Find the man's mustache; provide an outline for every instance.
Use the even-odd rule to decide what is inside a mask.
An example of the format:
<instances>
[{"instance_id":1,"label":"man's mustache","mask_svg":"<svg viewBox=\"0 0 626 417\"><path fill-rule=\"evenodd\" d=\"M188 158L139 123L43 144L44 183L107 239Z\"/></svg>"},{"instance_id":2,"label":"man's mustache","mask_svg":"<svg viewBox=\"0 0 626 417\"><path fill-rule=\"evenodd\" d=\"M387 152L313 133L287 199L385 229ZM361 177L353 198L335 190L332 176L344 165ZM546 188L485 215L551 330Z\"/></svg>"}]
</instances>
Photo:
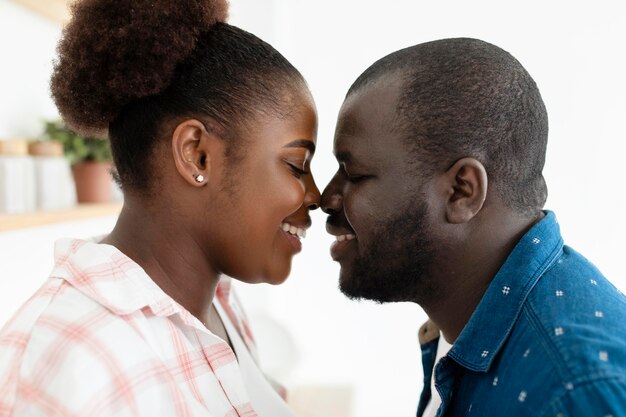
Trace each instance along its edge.
<instances>
[{"instance_id":1,"label":"man's mustache","mask_svg":"<svg viewBox=\"0 0 626 417\"><path fill-rule=\"evenodd\" d=\"M341 220L337 214L331 214L327 216L326 224L331 226L338 227L345 226L345 221L341 221Z\"/></svg>"}]
</instances>

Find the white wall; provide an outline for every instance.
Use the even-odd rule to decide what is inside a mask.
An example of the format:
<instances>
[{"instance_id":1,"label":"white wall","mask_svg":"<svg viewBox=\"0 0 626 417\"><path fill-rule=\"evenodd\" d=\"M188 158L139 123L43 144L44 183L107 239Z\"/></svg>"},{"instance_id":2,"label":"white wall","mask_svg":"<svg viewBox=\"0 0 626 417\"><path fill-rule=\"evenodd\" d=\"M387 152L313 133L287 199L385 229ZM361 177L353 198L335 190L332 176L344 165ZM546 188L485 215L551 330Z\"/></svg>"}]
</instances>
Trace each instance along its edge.
<instances>
[{"instance_id":1,"label":"white wall","mask_svg":"<svg viewBox=\"0 0 626 417\"><path fill-rule=\"evenodd\" d=\"M0 140L17 137L36 137L43 132L43 118L55 118L58 114L49 95L49 81L55 49L61 30L60 26L8 0L0 0Z\"/></svg>"},{"instance_id":2,"label":"white wall","mask_svg":"<svg viewBox=\"0 0 626 417\"><path fill-rule=\"evenodd\" d=\"M306 76L317 102L320 119L318 150L313 167L319 186L325 185L337 167L331 153L335 118L349 84L373 61L401 47L443 37L466 36L482 38L508 50L525 65L539 85L549 112L551 128L545 174L550 192L547 207L557 212L567 242L591 259L622 291L626 291L626 266L621 260L626 221L621 214L626 204L626 193L621 191L624 132L621 121L626 113L626 55L623 51L626 34L626 15L620 1L596 1L593 6L570 1L542 1L510 2L477 0L466 2L391 0L385 2L366 0L315 1L289 0L232 0L231 22L258 34L282 51ZM313 216L314 226L306 239L304 251L295 261L292 277L283 286L239 286L255 323L265 364L292 387L317 385L336 387L347 385L354 387L353 416L366 417L414 415L421 378L416 332L425 315L417 306L409 304L379 305L347 301L336 289L337 265L327 256L331 240L322 229L325 219L320 211ZM58 28L4 0L0 2L0 136L34 134L36 121L50 111L47 89L49 64L59 32ZM106 232L114 219L101 220L0 235L0 323L12 309L42 279L51 264L52 238L62 235L84 236ZM275 327L276 322L289 331L286 336Z\"/></svg>"}]
</instances>

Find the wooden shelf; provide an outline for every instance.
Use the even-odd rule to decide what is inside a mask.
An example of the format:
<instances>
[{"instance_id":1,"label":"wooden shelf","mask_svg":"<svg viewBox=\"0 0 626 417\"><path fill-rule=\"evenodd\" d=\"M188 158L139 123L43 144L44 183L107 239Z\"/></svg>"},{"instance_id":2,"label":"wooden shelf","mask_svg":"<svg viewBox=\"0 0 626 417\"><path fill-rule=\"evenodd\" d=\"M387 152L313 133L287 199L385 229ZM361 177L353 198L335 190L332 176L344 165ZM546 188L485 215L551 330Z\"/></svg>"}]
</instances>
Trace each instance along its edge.
<instances>
[{"instance_id":1,"label":"wooden shelf","mask_svg":"<svg viewBox=\"0 0 626 417\"><path fill-rule=\"evenodd\" d=\"M112 203L108 204L82 204L70 209L58 211L38 212L23 214L0 214L0 232L16 230L47 225L57 223L74 221L100 217L118 215L122 207L122 203Z\"/></svg>"},{"instance_id":2,"label":"wooden shelf","mask_svg":"<svg viewBox=\"0 0 626 417\"><path fill-rule=\"evenodd\" d=\"M21 5L57 23L66 24L70 17L69 3L70 5L71 0L12 0L13 2Z\"/></svg>"}]
</instances>

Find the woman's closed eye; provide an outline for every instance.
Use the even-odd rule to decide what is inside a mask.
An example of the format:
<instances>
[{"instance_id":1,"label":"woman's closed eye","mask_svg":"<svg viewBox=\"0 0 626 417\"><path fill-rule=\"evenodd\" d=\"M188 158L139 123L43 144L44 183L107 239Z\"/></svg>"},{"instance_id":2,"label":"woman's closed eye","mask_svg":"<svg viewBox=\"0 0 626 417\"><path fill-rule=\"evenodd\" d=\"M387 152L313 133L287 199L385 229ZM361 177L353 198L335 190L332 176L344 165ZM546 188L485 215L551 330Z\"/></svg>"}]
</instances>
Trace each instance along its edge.
<instances>
[{"instance_id":1,"label":"woman's closed eye","mask_svg":"<svg viewBox=\"0 0 626 417\"><path fill-rule=\"evenodd\" d=\"M305 169L299 167L292 163L288 162L286 162L293 175L297 178L301 178L302 176L310 174L310 172L305 170Z\"/></svg>"}]
</instances>

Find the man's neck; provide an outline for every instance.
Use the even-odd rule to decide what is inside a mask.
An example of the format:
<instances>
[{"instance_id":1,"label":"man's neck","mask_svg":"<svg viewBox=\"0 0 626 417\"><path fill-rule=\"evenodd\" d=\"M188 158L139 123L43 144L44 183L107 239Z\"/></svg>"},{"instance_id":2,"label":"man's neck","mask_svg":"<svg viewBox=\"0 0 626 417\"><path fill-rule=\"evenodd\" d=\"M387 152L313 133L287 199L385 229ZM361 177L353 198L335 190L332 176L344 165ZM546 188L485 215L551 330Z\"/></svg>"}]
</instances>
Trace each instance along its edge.
<instances>
[{"instance_id":1,"label":"man's neck","mask_svg":"<svg viewBox=\"0 0 626 417\"><path fill-rule=\"evenodd\" d=\"M441 283L441 297L421 303L422 307L434 323L440 328L445 339L450 343L454 343L470 319L492 281L516 245L526 232L543 217L543 213L531 219L512 214L508 211L495 212L487 209L477 220L480 224L468 226L453 250L447 251L451 254L434 272L433 282Z\"/></svg>"}]
</instances>

